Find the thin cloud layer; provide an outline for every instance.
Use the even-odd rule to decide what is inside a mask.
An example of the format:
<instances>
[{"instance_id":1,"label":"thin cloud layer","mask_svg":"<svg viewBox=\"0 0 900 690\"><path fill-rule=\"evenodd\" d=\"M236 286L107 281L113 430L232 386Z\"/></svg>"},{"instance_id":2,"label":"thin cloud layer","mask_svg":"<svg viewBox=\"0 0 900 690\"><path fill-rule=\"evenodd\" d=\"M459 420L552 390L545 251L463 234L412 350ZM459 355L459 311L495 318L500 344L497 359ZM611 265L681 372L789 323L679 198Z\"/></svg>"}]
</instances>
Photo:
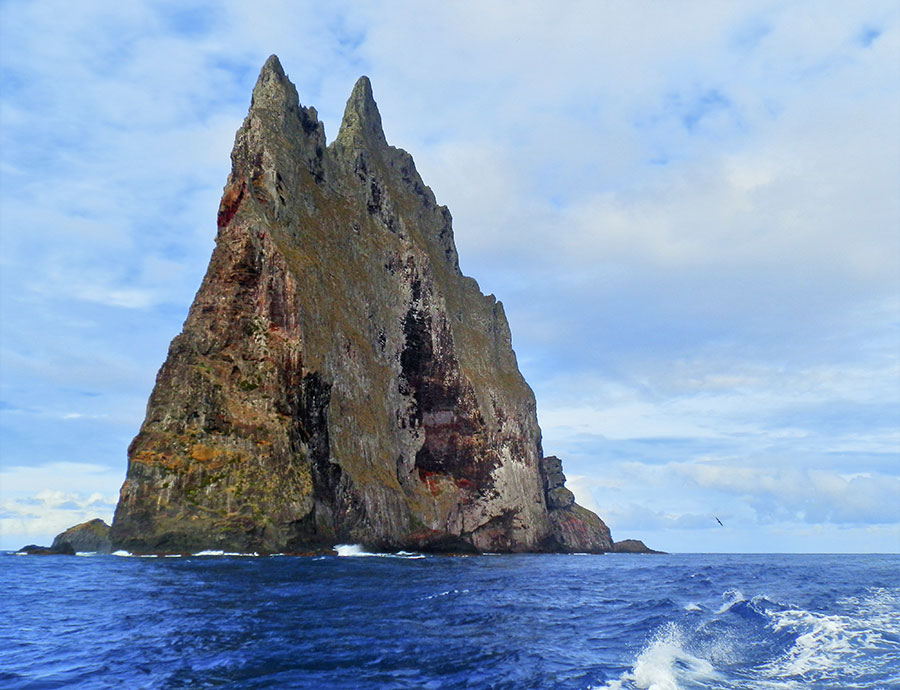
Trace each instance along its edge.
<instances>
[{"instance_id":1,"label":"thin cloud layer","mask_svg":"<svg viewBox=\"0 0 900 690\"><path fill-rule=\"evenodd\" d=\"M56 2L0 4L0 283L0 440L5 468L34 468L3 491L3 548L15 548L25 535L50 534L70 503L87 515L93 495L124 478L125 454L170 339L178 332L212 250L217 203L229 168L228 155L259 67L270 53L278 53L304 104L315 104L333 139L349 89L360 73L371 76L389 141L412 152L422 176L451 211L463 270L505 303L521 368L536 392L546 452L561 455L580 500L608 519L617 538L635 535L664 550L745 550L900 550L899 482L900 361L900 12L893 2L836 3L569 3L564 10L541 3L292 3ZM61 500L47 477L96 478L66 460L108 469L103 485ZM730 534L708 517L728 506Z\"/></svg>"}]
</instances>

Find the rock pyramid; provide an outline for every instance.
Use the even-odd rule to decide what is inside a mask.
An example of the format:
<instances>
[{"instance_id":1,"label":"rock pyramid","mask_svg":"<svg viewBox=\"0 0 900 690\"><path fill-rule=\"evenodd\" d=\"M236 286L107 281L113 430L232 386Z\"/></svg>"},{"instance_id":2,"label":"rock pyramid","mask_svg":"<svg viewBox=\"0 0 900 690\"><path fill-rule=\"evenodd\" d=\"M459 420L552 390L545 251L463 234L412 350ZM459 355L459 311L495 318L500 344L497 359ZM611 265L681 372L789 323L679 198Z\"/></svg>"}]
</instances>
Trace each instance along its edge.
<instances>
[{"instance_id":1,"label":"rock pyramid","mask_svg":"<svg viewBox=\"0 0 900 690\"><path fill-rule=\"evenodd\" d=\"M422 181L409 154L387 144L369 80L363 76L352 89L337 139L328 146L315 109L303 105L274 55L262 67L247 116L236 135L230 173L218 213L216 248L181 333L173 340L148 403L146 419L128 451L129 464L110 534L114 547L139 552L185 552L207 549L267 552L304 552L348 541L381 550L484 551L608 551L611 547L609 531L597 516L574 503L556 458L543 460L534 395L518 370L503 306L460 272L449 213Z\"/></svg>"}]
</instances>

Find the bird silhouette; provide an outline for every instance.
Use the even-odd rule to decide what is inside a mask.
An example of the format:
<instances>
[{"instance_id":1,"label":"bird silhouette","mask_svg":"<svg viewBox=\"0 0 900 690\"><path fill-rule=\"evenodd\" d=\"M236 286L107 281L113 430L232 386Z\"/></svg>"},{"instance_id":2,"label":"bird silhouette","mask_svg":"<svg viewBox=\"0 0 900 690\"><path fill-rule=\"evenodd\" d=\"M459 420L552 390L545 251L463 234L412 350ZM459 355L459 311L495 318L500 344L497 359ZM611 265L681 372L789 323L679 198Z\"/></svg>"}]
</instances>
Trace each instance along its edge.
<instances>
[{"instance_id":1,"label":"bird silhouette","mask_svg":"<svg viewBox=\"0 0 900 690\"><path fill-rule=\"evenodd\" d=\"M716 520L720 526L724 527L724 525L720 519L716 516L714 516Z\"/></svg>"}]
</instances>

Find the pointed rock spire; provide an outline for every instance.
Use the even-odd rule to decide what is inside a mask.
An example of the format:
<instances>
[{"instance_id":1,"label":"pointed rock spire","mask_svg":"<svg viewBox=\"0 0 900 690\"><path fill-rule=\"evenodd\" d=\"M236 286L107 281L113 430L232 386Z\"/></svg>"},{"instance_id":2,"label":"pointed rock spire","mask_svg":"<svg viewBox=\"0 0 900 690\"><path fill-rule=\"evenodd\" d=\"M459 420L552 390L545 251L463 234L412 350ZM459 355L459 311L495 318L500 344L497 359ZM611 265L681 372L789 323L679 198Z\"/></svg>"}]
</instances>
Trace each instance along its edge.
<instances>
[{"instance_id":1,"label":"pointed rock spire","mask_svg":"<svg viewBox=\"0 0 900 690\"><path fill-rule=\"evenodd\" d=\"M371 147L379 147L388 146L383 132L380 114L373 96L371 84L368 77L362 76L357 81L347 102L337 141L349 146L355 139L359 145L361 139Z\"/></svg>"},{"instance_id":2,"label":"pointed rock spire","mask_svg":"<svg viewBox=\"0 0 900 690\"><path fill-rule=\"evenodd\" d=\"M256 109L295 109L299 107L299 98L295 87L286 76L277 56L273 54L267 59L262 68L256 84L253 90L251 102L251 112Z\"/></svg>"},{"instance_id":3,"label":"pointed rock spire","mask_svg":"<svg viewBox=\"0 0 900 690\"><path fill-rule=\"evenodd\" d=\"M264 169L273 186L277 175L283 188L293 188L299 181L287 177L297 161L303 161L314 178L320 181L324 178L323 159L325 147L324 129L313 107L305 108L300 104L297 89L286 75L277 56L272 54L264 63L253 91L248 115L236 136L232 157L234 179L264 179L261 175ZM270 199L276 199L285 195L272 187L266 191Z\"/></svg>"},{"instance_id":4,"label":"pointed rock spire","mask_svg":"<svg viewBox=\"0 0 900 690\"><path fill-rule=\"evenodd\" d=\"M283 68L277 55L273 54L269 56L261 69L261 77L268 74L272 74L283 80L285 78L285 74Z\"/></svg>"}]
</instances>

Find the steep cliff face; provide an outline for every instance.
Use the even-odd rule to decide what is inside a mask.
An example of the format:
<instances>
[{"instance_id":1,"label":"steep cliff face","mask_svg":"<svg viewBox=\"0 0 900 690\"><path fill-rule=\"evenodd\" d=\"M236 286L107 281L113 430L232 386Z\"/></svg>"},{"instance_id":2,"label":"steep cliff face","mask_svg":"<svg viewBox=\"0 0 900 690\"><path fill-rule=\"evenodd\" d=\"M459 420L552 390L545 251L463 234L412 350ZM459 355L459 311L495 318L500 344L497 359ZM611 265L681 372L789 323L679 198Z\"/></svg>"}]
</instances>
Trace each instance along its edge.
<instances>
[{"instance_id":1,"label":"steep cliff face","mask_svg":"<svg viewBox=\"0 0 900 690\"><path fill-rule=\"evenodd\" d=\"M182 331L173 341L150 398L145 421L129 449L129 465L110 535L116 547L139 551L185 551L208 548L248 551L301 551L353 540L373 548L510 551L610 549L609 534L597 517L570 502L558 507L541 471L542 452L534 396L518 370L502 305L459 271L449 210L438 205L406 152L387 145L368 79L361 78L352 92L337 139L328 146L315 109L303 107L275 56L266 61L254 90L249 114L236 135L231 171L219 210L216 249Z\"/></svg>"}]
</instances>

